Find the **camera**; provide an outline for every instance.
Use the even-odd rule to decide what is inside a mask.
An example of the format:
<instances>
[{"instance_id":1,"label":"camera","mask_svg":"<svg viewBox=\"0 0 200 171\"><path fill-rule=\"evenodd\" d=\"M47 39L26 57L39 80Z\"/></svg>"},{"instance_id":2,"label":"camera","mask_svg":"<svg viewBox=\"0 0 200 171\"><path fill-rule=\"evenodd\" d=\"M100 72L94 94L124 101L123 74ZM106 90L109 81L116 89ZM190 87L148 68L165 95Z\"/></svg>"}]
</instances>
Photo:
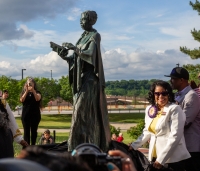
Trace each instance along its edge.
<instances>
[{"instance_id":1,"label":"camera","mask_svg":"<svg viewBox=\"0 0 200 171\"><path fill-rule=\"evenodd\" d=\"M105 165L109 162L111 162L114 164L121 170L122 170L122 162L121 157L117 156L110 156L105 153L102 152L96 145L88 143L84 143L77 146L72 153L73 156L79 156L82 160L86 162L92 170L99 171L108 171L107 165Z\"/></svg>"},{"instance_id":2,"label":"camera","mask_svg":"<svg viewBox=\"0 0 200 171\"><path fill-rule=\"evenodd\" d=\"M28 86L32 86L32 85L29 81Z\"/></svg>"}]
</instances>

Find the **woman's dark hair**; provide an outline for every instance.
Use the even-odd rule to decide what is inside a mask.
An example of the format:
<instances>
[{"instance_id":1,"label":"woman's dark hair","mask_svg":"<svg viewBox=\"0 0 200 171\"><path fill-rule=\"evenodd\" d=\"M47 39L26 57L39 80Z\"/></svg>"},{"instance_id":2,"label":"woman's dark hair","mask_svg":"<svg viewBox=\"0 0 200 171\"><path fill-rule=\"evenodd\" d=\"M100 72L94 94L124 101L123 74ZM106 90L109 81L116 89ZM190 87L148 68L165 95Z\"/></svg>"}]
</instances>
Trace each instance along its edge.
<instances>
[{"instance_id":1,"label":"woman's dark hair","mask_svg":"<svg viewBox=\"0 0 200 171\"><path fill-rule=\"evenodd\" d=\"M194 89L198 88L198 87L194 80L191 80L190 85L192 89Z\"/></svg>"},{"instance_id":2,"label":"woman's dark hair","mask_svg":"<svg viewBox=\"0 0 200 171\"><path fill-rule=\"evenodd\" d=\"M160 80L155 81L153 84L152 84L149 92L148 95L147 99L151 105L155 105L156 104L155 99L154 93L155 91L156 86L160 86L164 88L167 93L168 91L169 102L175 102L174 97L174 95L171 85L167 82Z\"/></svg>"},{"instance_id":3,"label":"woman's dark hair","mask_svg":"<svg viewBox=\"0 0 200 171\"><path fill-rule=\"evenodd\" d=\"M80 157L76 156L71 156L71 154L67 152L59 153L53 153L46 151L40 147L36 146L29 146L24 149L22 149L26 151L26 155L22 158L25 159L30 160L38 163L48 168L52 171L92 171L86 162L82 161Z\"/></svg>"},{"instance_id":4,"label":"woman's dark hair","mask_svg":"<svg viewBox=\"0 0 200 171\"><path fill-rule=\"evenodd\" d=\"M3 90L3 93L8 93L8 90L4 89L6 90Z\"/></svg>"}]
</instances>

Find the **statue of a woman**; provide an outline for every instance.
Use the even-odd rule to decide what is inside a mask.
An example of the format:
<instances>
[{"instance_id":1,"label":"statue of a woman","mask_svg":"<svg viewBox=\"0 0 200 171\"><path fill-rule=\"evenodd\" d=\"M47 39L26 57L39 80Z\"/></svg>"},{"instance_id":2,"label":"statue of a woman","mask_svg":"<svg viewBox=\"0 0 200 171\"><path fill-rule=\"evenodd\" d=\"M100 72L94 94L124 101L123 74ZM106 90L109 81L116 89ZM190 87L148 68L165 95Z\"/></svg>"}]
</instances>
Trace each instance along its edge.
<instances>
[{"instance_id":1,"label":"statue of a woman","mask_svg":"<svg viewBox=\"0 0 200 171\"><path fill-rule=\"evenodd\" d=\"M95 11L86 11L81 14L80 25L85 30L77 42L75 47L72 43L63 43L62 46L70 49L74 50L74 54L70 56L59 54L62 58L68 62L69 66L69 81L72 86L73 90L73 111L71 129L68 142L69 148L68 150L71 151L76 148L79 144L84 143L91 143L96 145L104 151L107 150L110 139L110 132L108 116L107 108L107 104L104 90L105 86L105 81L102 60L100 49L100 42L101 38L99 33L92 27L96 22L97 18L97 15Z\"/></svg>"}]
</instances>

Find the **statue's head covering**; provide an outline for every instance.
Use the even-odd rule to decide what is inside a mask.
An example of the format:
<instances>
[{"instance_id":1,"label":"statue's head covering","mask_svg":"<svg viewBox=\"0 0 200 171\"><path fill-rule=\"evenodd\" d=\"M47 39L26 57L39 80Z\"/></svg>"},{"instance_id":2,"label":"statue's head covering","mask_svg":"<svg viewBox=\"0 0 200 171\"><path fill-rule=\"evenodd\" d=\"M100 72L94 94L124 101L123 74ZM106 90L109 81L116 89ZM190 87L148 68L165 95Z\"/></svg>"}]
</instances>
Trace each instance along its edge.
<instances>
[{"instance_id":1,"label":"statue's head covering","mask_svg":"<svg viewBox=\"0 0 200 171\"><path fill-rule=\"evenodd\" d=\"M94 11L88 11L90 10L83 12L89 20L91 25L94 25L96 23L97 19L97 13Z\"/></svg>"}]
</instances>

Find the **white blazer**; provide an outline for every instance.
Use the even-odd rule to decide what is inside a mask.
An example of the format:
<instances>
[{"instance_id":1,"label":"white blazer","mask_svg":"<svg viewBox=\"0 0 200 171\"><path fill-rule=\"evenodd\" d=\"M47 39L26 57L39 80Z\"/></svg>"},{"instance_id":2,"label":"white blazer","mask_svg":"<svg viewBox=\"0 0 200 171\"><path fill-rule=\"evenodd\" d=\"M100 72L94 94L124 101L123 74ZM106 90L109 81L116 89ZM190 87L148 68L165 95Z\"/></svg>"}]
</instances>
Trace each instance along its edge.
<instances>
[{"instance_id":1,"label":"white blazer","mask_svg":"<svg viewBox=\"0 0 200 171\"><path fill-rule=\"evenodd\" d=\"M150 107L150 106L147 107L145 111L145 127L141 136L134 142L131 145L135 150L142 146L145 143L150 139L149 150L149 160L152 161L152 155L154 144L156 145L157 159L156 159L159 163L163 165L166 163L172 163L180 161L185 159L190 158L190 155L186 148L184 136L184 126L186 118L185 115L179 105L173 104L168 104L163 108L163 113L159 119L157 123L155 128L156 134L152 133L153 132L148 131L150 125L153 119L148 116L148 111Z\"/></svg>"},{"instance_id":2,"label":"white blazer","mask_svg":"<svg viewBox=\"0 0 200 171\"><path fill-rule=\"evenodd\" d=\"M20 143L23 139L24 141L23 136L19 129L14 116L12 112L8 103L6 103L6 109L8 114L9 122L9 128L11 129L13 136L14 141L18 143Z\"/></svg>"}]
</instances>

